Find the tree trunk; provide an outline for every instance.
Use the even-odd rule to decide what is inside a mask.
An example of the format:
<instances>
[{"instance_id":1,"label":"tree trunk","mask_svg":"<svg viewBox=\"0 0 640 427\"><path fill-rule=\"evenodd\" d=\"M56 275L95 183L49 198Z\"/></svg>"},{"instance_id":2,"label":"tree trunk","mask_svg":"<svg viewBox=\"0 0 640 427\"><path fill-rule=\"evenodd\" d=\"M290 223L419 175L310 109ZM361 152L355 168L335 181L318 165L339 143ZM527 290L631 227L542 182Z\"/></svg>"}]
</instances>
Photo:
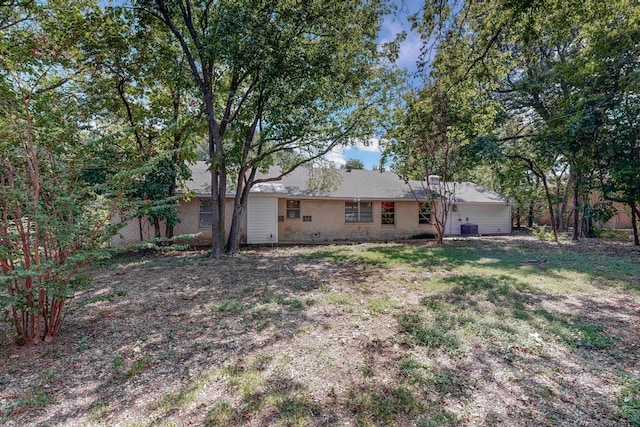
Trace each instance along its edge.
<instances>
[{"instance_id":1,"label":"tree trunk","mask_svg":"<svg viewBox=\"0 0 640 427\"><path fill-rule=\"evenodd\" d=\"M558 213L558 230L561 231L567 231L567 225L568 221L567 212L567 199L568 198L564 197L561 204L560 209Z\"/></svg>"},{"instance_id":2,"label":"tree trunk","mask_svg":"<svg viewBox=\"0 0 640 427\"><path fill-rule=\"evenodd\" d=\"M519 205L516 210L516 228L519 229L521 228L521 213Z\"/></svg>"},{"instance_id":3,"label":"tree trunk","mask_svg":"<svg viewBox=\"0 0 640 427\"><path fill-rule=\"evenodd\" d=\"M580 217L581 219L580 211L579 190L578 185L579 187L579 179L575 179L573 187L573 197L574 201L573 216L573 233L572 240L575 241L579 240L581 228L580 223Z\"/></svg>"},{"instance_id":4,"label":"tree trunk","mask_svg":"<svg viewBox=\"0 0 640 427\"><path fill-rule=\"evenodd\" d=\"M158 239L161 238L161 234L160 225L158 220L154 220L153 224L154 226L154 237Z\"/></svg>"},{"instance_id":5,"label":"tree trunk","mask_svg":"<svg viewBox=\"0 0 640 427\"><path fill-rule=\"evenodd\" d=\"M550 221L552 228L554 239L554 241L558 242L558 232L556 226L556 222L554 213L553 198L546 179L543 175L542 179L546 197L547 199L548 206L550 218Z\"/></svg>"},{"instance_id":6,"label":"tree trunk","mask_svg":"<svg viewBox=\"0 0 640 427\"><path fill-rule=\"evenodd\" d=\"M222 137L214 115L213 96L209 82L205 82L201 88L205 99L205 105L208 124L209 152L209 157L211 165L211 191L212 213L212 236L211 257L218 258L223 254L225 227L224 221L225 213L226 180L225 167L225 162L222 147Z\"/></svg>"},{"instance_id":7,"label":"tree trunk","mask_svg":"<svg viewBox=\"0 0 640 427\"><path fill-rule=\"evenodd\" d=\"M167 224L166 223L165 232L165 237L168 239L170 239L174 237L175 228L173 225Z\"/></svg>"},{"instance_id":8,"label":"tree trunk","mask_svg":"<svg viewBox=\"0 0 640 427\"><path fill-rule=\"evenodd\" d=\"M218 184L219 180L219 173L215 170L211 172L211 184L212 194L211 198L212 208L212 238L211 257L218 258L223 254L223 246L221 243L223 239L224 231L224 225L221 216L221 209L224 213L224 202L222 208L220 206L220 189Z\"/></svg>"},{"instance_id":9,"label":"tree trunk","mask_svg":"<svg viewBox=\"0 0 640 427\"><path fill-rule=\"evenodd\" d=\"M631 211L632 215L631 214L632 225L634 236L634 245L639 246L640 246L640 237L638 233L638 226L637 221L640 216L640 212L639 212L636 204L635 201L631 201L630 200L629 205L631 207Z\"/></svg>"},{"instance_id":10,"label":"tree trunk","mask_svg":"<svg viewBox=\"0 0 640 427\"><path fill-rule=\"evenodd\" d=\"M176 182L177 178L177 174L174 166L178 163L179 159L174 155L172 158L172 169L173 169L171 182L169 186L168 193L168 198L173 198L175 195ZM169 239L173 238L174 234L174 230L175 226L171 221L167 220L165 226L165 238ZM164 243L168 245L172 242L167 241ZM180 143L176 143L173 148L175 148Z\"/></svg>"},{"instance_id":11,"label":"tree trunk","mask_svg":"<svg viewBox=\"0 0 640 427\"><path fill-rule=\"evenodd\" d=\"M529 229L533 228L534 210L534 203L532 200L529 205L527 221L527 226Z\"/></svg>"},{"instance_id":12,"label":"tree trunk","mask_svg":"<svg viewBox=\"0 0 640 427\"><path fill-rule=\"evenodd\" d=\"M247 205L248 197L250 191L247 185L242 192L237 191L235 201L231 225L226 248L226 252L229 254L233 254L238 252L240 248L240 227L243 213Z\"/></svg>"},{"instance_id":13,"label":"tree trunk","mask_svg":"<svg viewBox=\"0 0 640 427\"><path fill-rule=\"evenodd\" d=\"M225 214L226 204L225 206L226 194L226 178L225 164L223 159L219 160L218 185L219 187L217 204L219 212L218 214L219 222L219 230L217 246L224 250L226 227L225 228L226 221Z\"/></svg>"}]
</instances>

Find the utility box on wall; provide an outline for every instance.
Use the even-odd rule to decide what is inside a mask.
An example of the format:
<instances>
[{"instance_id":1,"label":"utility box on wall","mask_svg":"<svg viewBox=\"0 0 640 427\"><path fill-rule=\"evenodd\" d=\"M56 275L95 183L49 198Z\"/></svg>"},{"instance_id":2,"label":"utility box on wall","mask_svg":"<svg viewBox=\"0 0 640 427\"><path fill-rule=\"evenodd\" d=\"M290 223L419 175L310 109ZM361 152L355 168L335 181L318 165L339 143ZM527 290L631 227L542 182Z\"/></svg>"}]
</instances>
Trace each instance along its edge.
<instances>
[{"instance_id":1,"label":"utility box on wall","mask_svg":"<svg viewBox=\"0 0 640 427\"><path fill-rule=\"evenodd\" d=\"M461 234L464 235L477 235L478 233L478 225L476 224L461 224Z\"/></svg>"}]
</instances>

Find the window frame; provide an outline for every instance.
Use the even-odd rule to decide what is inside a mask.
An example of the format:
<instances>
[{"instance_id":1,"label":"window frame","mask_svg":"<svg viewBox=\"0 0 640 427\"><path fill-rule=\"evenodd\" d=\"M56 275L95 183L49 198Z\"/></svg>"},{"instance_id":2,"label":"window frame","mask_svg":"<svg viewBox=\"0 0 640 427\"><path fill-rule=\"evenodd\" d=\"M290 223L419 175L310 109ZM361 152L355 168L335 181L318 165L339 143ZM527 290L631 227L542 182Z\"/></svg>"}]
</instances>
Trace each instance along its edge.
<instances>
[{"instance_id":1,"label":"window frame","mask_svg":"<svg viewBox=\"0 0 640 427\"><path fill-rule=\"evenodd\" d=\"M381 225L386 226L392 226L396 225L395 219L395 202L391 201L381 201Z\"/></svg>"},{"instance_id":2,"label":"window frame","mask_svg":"<svg viewBox=\"0 0 640 427\"><path fill-rule=\"evenodd\" d=\"M420 202L418 208L418 221L419 225L429 225L433 224L432 219L432 214L431 207L429 202ZM424 212L427 210L428 214Z\"/></svg>"},{"instance_id":3,"label":"window frame","mask_svg":"<svg viewBox=\"0 0 640 427\"><path fill-rule=\"evenodd\" d=\"M212 227L213 223L213 205L211 199L207 199L199 198L199 228L208 228ZM210 209L202 209L207 206ZM208 223L206 219L208 215Z\"/></svg>"},{"instance_id":4,"label":"window frame","mask_svg":"<svg viewBox=\"0 0 640 427\"><path fill-rule=\"evenodd\" d=\"M358 200L356 201L345 201L345 223L374 223L373 212L373 202L369 201L362 201Z\"/></svg>"},{"instance_id":5,"label":"window frame","mask_svg":"<svg viewBox=\"0 0 640 427\"><path fill-rule=\"evenodd\" d=\"M286 202L286 213L285 217L287 220L296 219L301 219L301 200L287 199Z\"/></svg>"}]
</instances>

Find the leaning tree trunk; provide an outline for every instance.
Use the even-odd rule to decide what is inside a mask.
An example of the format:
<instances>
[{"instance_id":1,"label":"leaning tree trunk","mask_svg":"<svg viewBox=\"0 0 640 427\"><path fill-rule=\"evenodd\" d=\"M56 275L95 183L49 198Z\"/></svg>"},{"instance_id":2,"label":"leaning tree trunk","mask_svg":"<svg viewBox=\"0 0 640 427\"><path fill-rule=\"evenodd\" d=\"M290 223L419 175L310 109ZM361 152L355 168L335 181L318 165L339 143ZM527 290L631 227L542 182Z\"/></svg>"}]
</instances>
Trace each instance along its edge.
<instances>
[{"instance_id":1,"label":"leaning tree trunk","mask_svg":"<svg viewBox=\"0 0 640 427\"><path fill-rule=\"evenodd\" d=\"M226 252L229 254L234 254L240 251L240 226L243 213L247 205L249 192L249 187L245 186L241 192L237 191L234 203L233 214L228 238L226 248Z\"/></svg>"},{"instance_id":2,"label":"leaning tree trunk","mask_svg":"<svg viewBox=\"0 0 640 427\"><path fill-rule=\"evenodd\" d=\"M558 242L558 234L554 212L553 199L550 188L549 187L546 178L542 177L543 185L545 190L545 194L547 199L549 213L550 217L550 221L552 228L554 239L554 241Z\"/></svg>"}]
</instances>

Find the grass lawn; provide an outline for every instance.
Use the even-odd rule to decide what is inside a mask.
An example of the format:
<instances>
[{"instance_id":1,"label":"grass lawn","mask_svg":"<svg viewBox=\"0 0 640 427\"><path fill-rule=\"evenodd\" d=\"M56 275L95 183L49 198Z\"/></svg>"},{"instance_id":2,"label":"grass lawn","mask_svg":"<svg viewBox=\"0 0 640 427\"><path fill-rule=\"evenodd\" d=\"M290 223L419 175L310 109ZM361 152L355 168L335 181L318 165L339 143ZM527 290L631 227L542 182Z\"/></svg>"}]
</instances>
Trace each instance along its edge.
<instances>
[{"instance_id":1,"label":"grass lawn","mask_svg":"<svg viewBox=\"0 0 640 427\"><path fill-rule=\"evenodd\" d=\"M238 255L217 260L206 259L203 252L127 254L93 268L94 288L79 295L57 341L29 348L15 346L9 324L0 323L0 425L234 426L459 426L501 425L516 426L640 426L640 251L626 243L596 240L557 244L524 237L454 239L439 247L429 244L371 244L247 249Z\"/></svg>"}]
</instances>

